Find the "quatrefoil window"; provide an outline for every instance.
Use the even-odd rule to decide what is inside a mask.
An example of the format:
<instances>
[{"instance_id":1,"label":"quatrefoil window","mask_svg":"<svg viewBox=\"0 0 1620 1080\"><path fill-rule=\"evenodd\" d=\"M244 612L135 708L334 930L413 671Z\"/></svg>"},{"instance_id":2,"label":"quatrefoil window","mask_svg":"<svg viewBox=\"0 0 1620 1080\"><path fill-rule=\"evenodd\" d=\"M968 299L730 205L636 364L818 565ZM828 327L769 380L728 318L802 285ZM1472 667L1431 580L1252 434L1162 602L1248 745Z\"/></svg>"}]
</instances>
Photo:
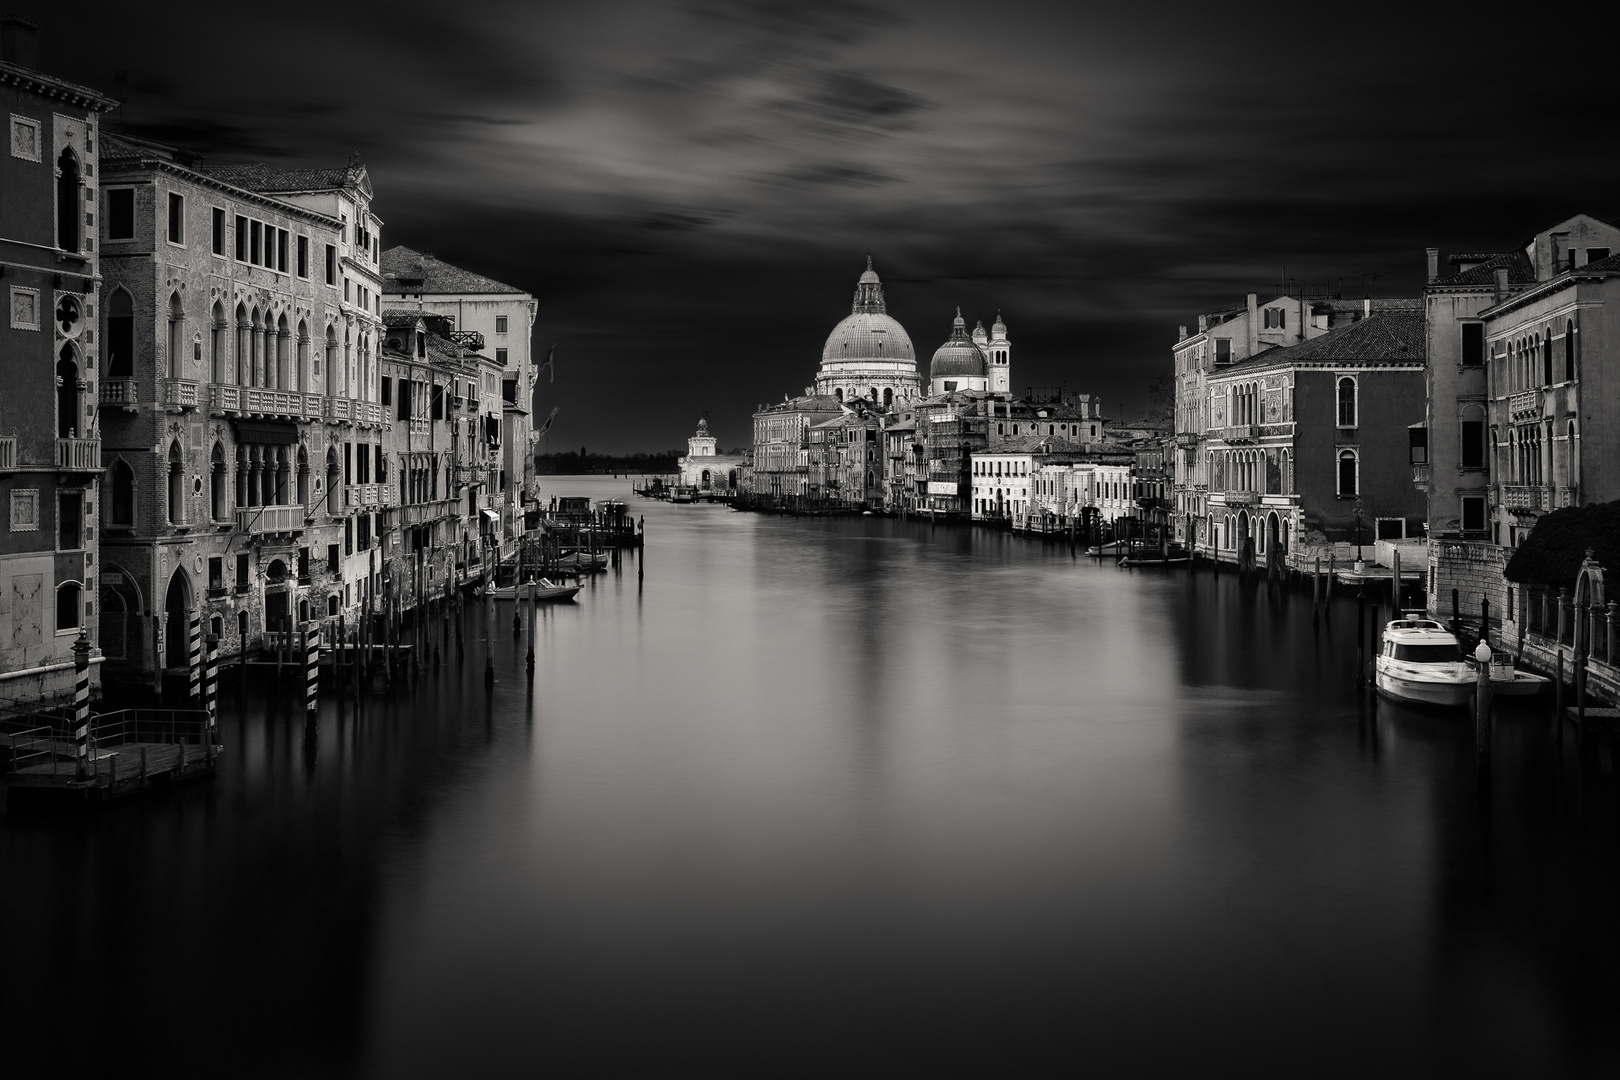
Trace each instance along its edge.
<instances>
[{"instance_id":1,"label":"quatrefoil window","mask_svg":"<svg viewBox=\"0 0 1620 1080\"><path fill-rule=\"evenodd\" d=\"M77 336L82 327L83 315L82 306L78 298L70 295L61 297L55 309L55 316L58 333L64 337L72 338Z\"/></svg>"}]
</instances>

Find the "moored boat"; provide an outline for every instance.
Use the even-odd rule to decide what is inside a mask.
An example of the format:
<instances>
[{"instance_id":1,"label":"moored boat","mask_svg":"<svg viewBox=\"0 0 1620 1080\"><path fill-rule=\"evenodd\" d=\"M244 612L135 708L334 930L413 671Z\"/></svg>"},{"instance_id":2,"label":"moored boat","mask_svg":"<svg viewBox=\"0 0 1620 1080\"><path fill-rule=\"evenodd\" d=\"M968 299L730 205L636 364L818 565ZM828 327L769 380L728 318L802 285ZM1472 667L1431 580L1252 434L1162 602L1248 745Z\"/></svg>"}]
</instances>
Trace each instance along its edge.
<instances>
[{"instance_id":1,"label":"moored boat","mask_svg":"<svg viewBox=\"0 0 1620 1080\"><path fill-rule=\"evenodd\" d=\"M1436 620L1413 616L1391 620L1385 626L1382 650L1375 660L1375 684L1378 691L1394 699L1411 703L1453 707L1467 704L1474 691L1476 680L1475 671L1466 663L1458 639Z\"/></svg>"},{"instance_id":2,"label":"moored boat","mask_svg":"<svg viewBox=\"0 0 1620 1080\"><path fill-rule=\"evenodd\" d=\"M579 586L556 585L547 579L543 578L537 581L524 584L520 586L492 587L487 594L498 600L514 600L528 601L533 593L533 599L538 602L571 599L581 590Z\"/></svg>"}]
</instances>

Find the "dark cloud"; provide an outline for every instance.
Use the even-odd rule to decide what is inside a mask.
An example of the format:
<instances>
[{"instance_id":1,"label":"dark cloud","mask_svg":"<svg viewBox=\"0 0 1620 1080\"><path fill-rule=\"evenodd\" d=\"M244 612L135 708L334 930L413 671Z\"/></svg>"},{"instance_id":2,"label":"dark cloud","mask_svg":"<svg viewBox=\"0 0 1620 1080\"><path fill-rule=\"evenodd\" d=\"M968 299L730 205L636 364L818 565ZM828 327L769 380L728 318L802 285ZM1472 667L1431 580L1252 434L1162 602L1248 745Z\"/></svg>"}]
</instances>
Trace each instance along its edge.
<instances>
[{"instance_id":1,"label":"dark cloud","mask_svg":"<svg viewBox=\"0 0 1620 1080\"><path fill-rule=\"evenodd\" d=\"M385 11L294 2L277 8L273 41L258 10L178 0L158 23L143 9L92 3L67 18L45 0L25 0L22 12L46 26L46 62L62 76L129 96L118 123L216 159L332 162L363 146L389 243L407 243L533 291L540 303L536 345L558 344L559 381L543 391L560 408L554 442L626 449L676 444L705 409L724 444L745 442L753 405L805 387L870 251L925 367L959 303L970 320L1003 312L1012 331L1016 385L1068 385L1135 408L1148 377L1165 369L1177 325L1293 280L1357 294L1408 295L1421 286L1424 247L1500 250L1576 210L1615 215L1604 37L1567 35L1553 61L1526 60L1521 38L1496 21L1380 3L1344 8L1009 4L764 0L579 4L402 1ZM167 45L170 26L187 27L184 54Z\"/></svg>"}]
</instances>

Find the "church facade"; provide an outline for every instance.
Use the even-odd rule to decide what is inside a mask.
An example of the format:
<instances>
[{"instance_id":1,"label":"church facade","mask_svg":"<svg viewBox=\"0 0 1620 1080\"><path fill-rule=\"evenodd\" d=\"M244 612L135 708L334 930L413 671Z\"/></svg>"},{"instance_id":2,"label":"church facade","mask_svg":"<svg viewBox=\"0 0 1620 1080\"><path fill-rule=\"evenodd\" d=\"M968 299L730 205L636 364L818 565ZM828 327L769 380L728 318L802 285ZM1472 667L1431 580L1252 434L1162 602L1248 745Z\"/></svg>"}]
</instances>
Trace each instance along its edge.
<instances>
[{"instance_id":1,"label":"church facade","mask_svg":"<svg viewBox=\"0 0 1620 1080\"><path fill-rule=\"evenodd\" d=\"M701 418L695 435L688 439L688 454L678 461L679 481L680 485L694 488L701 492L718 492L735 493L740 485L740 480L746 465L746 454L720 454L717 449L717 439L709 433L706 418Z\"/></svg>"}]
</instances>

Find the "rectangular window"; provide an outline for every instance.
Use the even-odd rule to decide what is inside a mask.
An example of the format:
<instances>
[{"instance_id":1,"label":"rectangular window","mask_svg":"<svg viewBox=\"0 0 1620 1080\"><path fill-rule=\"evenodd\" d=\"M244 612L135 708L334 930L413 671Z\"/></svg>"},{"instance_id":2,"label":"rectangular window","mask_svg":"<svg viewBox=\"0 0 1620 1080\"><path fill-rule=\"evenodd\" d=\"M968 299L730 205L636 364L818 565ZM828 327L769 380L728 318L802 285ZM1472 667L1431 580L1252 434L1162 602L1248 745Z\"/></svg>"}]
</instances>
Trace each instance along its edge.
<instances>
[{"instance_id":1,"label":"rectangular window","mask_svg":"<svg viewBox=\"0 0 1620 1080\"><path fill-rule=\"evenodd\" d=\"M249 554L245 552L239 552L236 557L235 590L238 594L247 593L249 586Z\"/></svg>"},{"instance_id":2,"label":"rectangular window","mask_svg":"<svg viewBox=\"0 0 1620 1080\"><path fill-rule=\"evenodd\" d=\"M444 416L444 392L443 387L436 385L432 388L431 405L431 418L435 420L442 420Z\"/></svg>"},{"instance_id":3,"label":"rectangular window","mask_svg":"<svg viewBox=\"0 0 1620 1080\"><path fill-rule=\"evenodd\" d=\"M70 551L83 548L83 497L80 491L60 491L58 495L57 546L58 550Z\"/></svg>"},{"instance_id":4,"label":"rectangular window","mask_svg":"<svg viewBox=\"0 0 1620 1080\"><path fill-rule=\"evenodd\" d=\"M351 288L349 279L345 278L343 280L343 299L347 304L351 299Z\"/></svg>"},{"instance_id":5,"label":"rectangular window","mask_svg":"<svg viewBox=\"0 0 1620 1080\"><path fill-rule=\"evenodd\" d=\"M1423 427L1409 427L1409 462L1415 466L1428 464L1427 447L1427 429Z\"/></svg>"},{"instance_id":6,"label":"rectangular window","mask_svg":"<svg viewBox=\"0 0 1620 1080\"><path fill-rule=\"evenodd\" d=\"M508 316L497 316L495 322L495 329L497 333L508 333Z\"/></svg>"},{"instance_id":7,"label":"rectangular window","mask_svg":"<svg viewBox=\"0 0 1620 1080\"><path fill-rule=\"evenodd\" d=\"M184 244L184 198L181 194L170 192L168 196L168 211L167 234L168 241L175 244Z\"/></svg>"},{"instance_id":8,"label":"rectangular window","mask_svg":"<svg viewBox=\"0 0 1620 1080\"><path fill-rule=\"evenodd\" d=\"M337 278L336 269L337 264L336 255L336 248L329 244L325 246L325 285L335 286Z\"/></svg>"},{"instance_id":9,"label":"rectangular window","mask_svg":"<svg viewBox=\"0 0 1620 1080\"><path fill-rule=\"evenodd\" d=\"M380 379L380 403L386 407L392 404L391 397L392 379L388 376L382 376Z\"/></svg>"},{"instance_id":10,"label":"rectangular window","mask_svg":"<svg viewBox=\"0 0 1620 1080\"><path fill-rule=\"evenodd\" d=\"M1588 264L1594 263L1609 257L1611 249L1594 247L1587 250L1587 260Z\"/></svg>"},{"instance_id":11,"label":"rectangular window","mask_svg":"<svg viewBox=\"0 0 1620 1080\"><path fill-rule=\"evenodd\" d=\"M504 348L500 348L496 350L496 359L498 364L505 366L508 362L508 350Z\"/></svg>"},{"instance_id":12,"label":"rectangular window","mask_svg":"<svg viewBox=\"0 0 1620 1080\"><path fill-rule=\"evenodd\" d=\"M343 476L345 485L353 483L351 467L353 455L353 443L345 442L344 447Z\"/></svg>"},{"instance_id":13,"label":"rectangular window","mask_svg":"<svg viewBox=\"0 0 1620 1080\"><path fill-rule=\"evenodd\" d=\"M1486 464L1486 444L1485 420L1461 420L1462 445L1461 450L1461 467L1466 468L1484 468Z\"/></svg>"},{"instance_id":14,"label":"rectangular window","mask_svg":"<svg viewBox=\"0 0 1620 1080\"><path fill-rule=\"evenodd\" d=\"M309 237L300 235L297 239L296 254L296 272L299 277L307 279L309 275Z\"/></svg>"},{"instance_id":15,"label":"rectangular window","mask_svg":"<svg viewBox=\"0 0 1620 1080\"><path fill-rule=\"evenodd\" d=\"M1222 364L1231 362L1231 341L1228 339L1215 339L1215 363Z\"/></svg>"},{"instance_id":16,"label":"rectangular window","mask_svg":"<svg viewBox=\"0 0 1620 1080\"><path fill-rule=\"evenodd\" d=\"M341 569L341 557L339 547L336 543L328 545L327 552L327 568L330 574L336 575L340 573Z\"/></svg>"},{"instance_id":17,"label":"rectangular window","mask_svg":"<svg viewBox=\"0 0 1620 1080\"><path fill-rule=\"evenodd\" d=\"M347 556L353 554L354 548L354 518L345 518L344 552Z\"/></svg>"},{"instance_id":18,"label":"rectangular window","mask_svg":"<svg viewBox=\"0 0 1620 1080\"><path fill-rule=\"evenodd\" d=\"M224 592L223 569L223 557L209 557L208 586L210 593L220 593Z\"/></svg>"},{"instance_id":19,"label":"rectangular window","mask_svg":"<svg viewBox=\"0 0 1620 1080\"><path fill-rule=\"evenodd\" d=\"M1484 328L1482 323L1466 323L1461 326L1462 360L1463 365L1482 365L1484 361Z\"/></svg>"},{"instance_id":20,"label":"rectangular window","mask_svg":"<svg viewBox=\"0 0 1620 1080\"><path fill-rule=\"evenodd\" d=\"M107 190L106 195L106 240L129 240L135 238L134 199L135 191L130 188Z\"/></svg>"},{"instance_id":21,"label":"rectangular window","mask_svg":"<svg viewBox=\"0 0 1620 1080\"><path fill-rule=\"evenodd\" d=\"M248 262L248 219L242 215L235 215L235 257L237 261Z\"/></svg>"},{"instance_id":22,"label":"rectangular window","mask_svg":"<svg viewBox=\"0 0 1620 1080\"><path fill-rule=\"evenodd\" d=\"M213 254L222 256L226 254L226 215L224 209L214 206L211 210L211 249Z\"/></svg>"},{"instance_id":23,"label":"rectangular window","mask_svg":"<svg viewBox=\"0 0 1620 1080\"><path fill-rule=\"evenodd\" d=\"M298 550L297 561L297 573L300 584L308 584L310 576L309 548L301 546Z\"/></svg>"},{"instance_id":24,"label":"rectangular window","mask_svg":"<svg viewBox=\"0 0 1620 1080\"><path fill-rule=\"evenodd\" d=\"M411 409L412 383L402 378L398 385L399 393L397 419L408 419L411 415Z\"/></svg>"},{"instance_id":25,"label":"rectangular window","mask_svg":"<svg viewBox=\"0 0 1620 1080\"><path fill-rule=\"evenodd\" d=\"M1482 496L1462 496L1461 501L1461 521L1462 529L1466 532L1482 532L1486 526L1486 499Z\"/></svg>"},{"instance_id":26,"label":"rectangular window","mask_svg":"<svg viewBox=\"0 0 1620 1080\"><path fill-rule=\"evenodd\" d=\"M255 265L260 265L263 260L263 253L262 238L263 226L259 221L255 220L250 223L250 262Z\"/></svg>"},{"instance_id":27,"label":"rectangular window","mask_svg":"<svg viewBox=\"0 0 1620 1080\"><path fill-rule=\"evenodd\" d=\"M288 234L285 230L277 229L277 270L284 273L288 271L288 255L289 251Z\"/></svg>"}]
</instances>

